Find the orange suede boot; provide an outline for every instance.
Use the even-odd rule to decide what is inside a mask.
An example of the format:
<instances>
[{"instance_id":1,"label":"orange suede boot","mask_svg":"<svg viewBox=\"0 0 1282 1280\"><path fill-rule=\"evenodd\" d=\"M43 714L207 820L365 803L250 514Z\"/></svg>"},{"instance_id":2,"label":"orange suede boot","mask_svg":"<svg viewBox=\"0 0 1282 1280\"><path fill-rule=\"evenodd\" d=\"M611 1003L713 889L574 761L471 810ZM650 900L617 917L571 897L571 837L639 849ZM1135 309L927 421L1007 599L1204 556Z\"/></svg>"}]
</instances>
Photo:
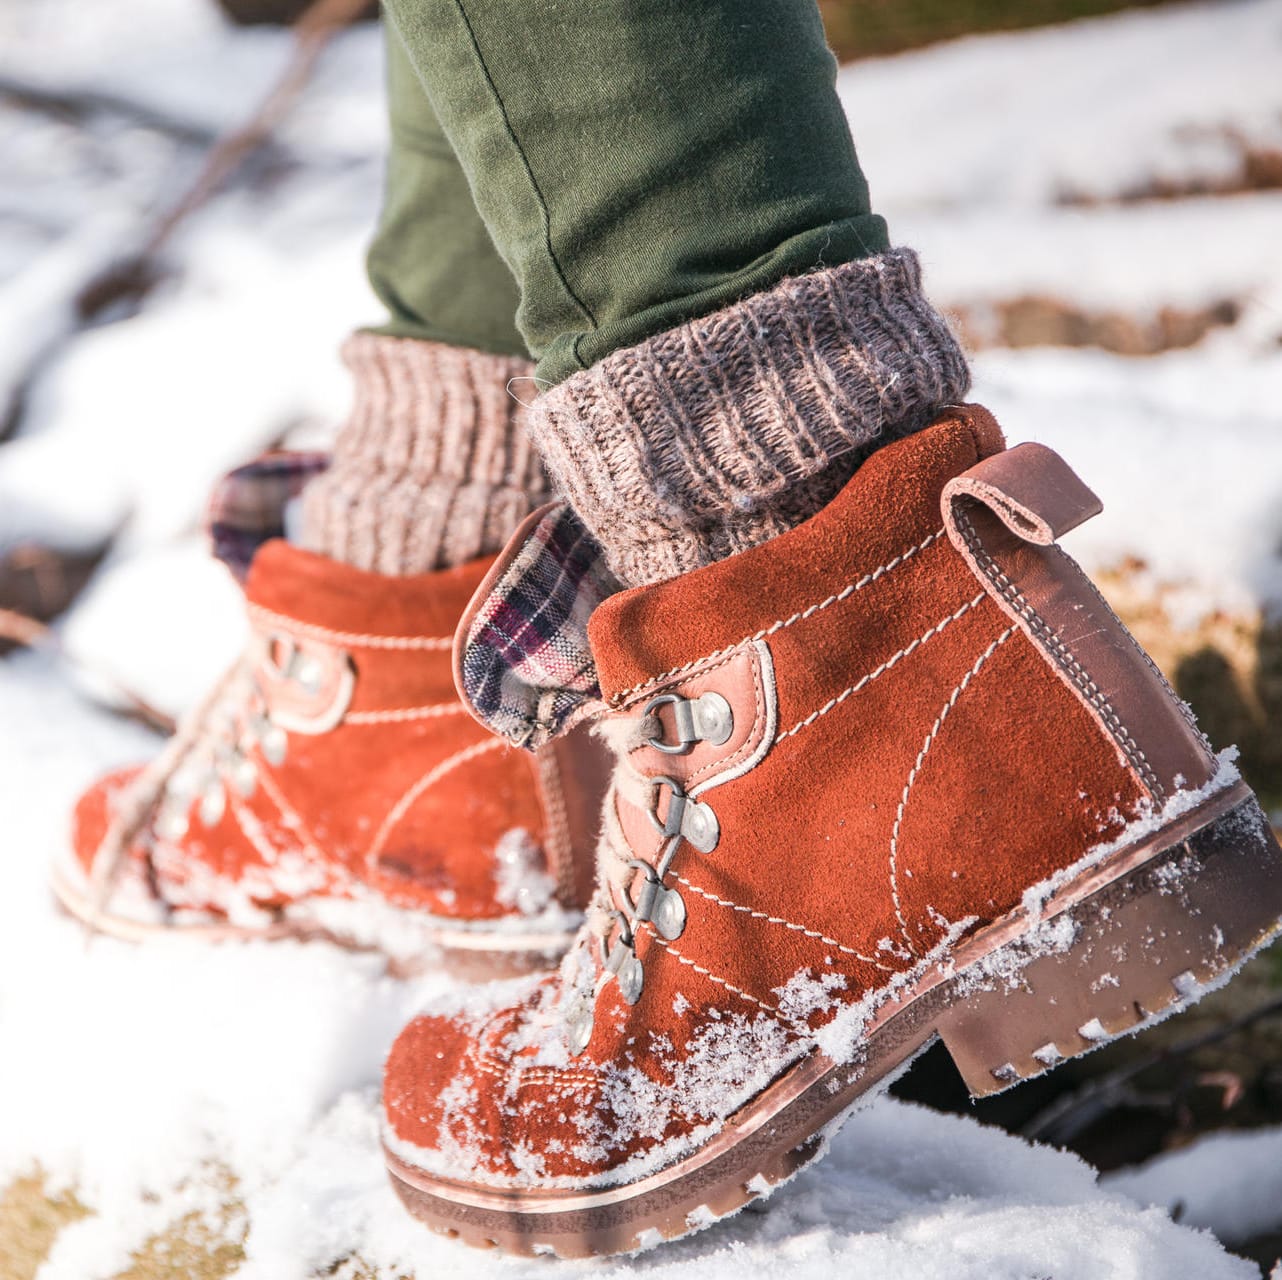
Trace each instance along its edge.
<instances>
[{"instance_id":1,"label":"orange suede boot","mask_svg":"<svg viewBox=\"0 0 1282 1280\"><path fill-rule=\"evenodd\" d=\"M411 961L441 947L454 967L476 976L551 964L572 936L592 884L592 846L605 768L599 747L580 736L530 758L487 736L469 720L454 690L449 667L453 633L464 607L515 526L546 494L546 478L523 425L524 407L506 392L509 380L530 372L530 362L441 343L360 333L344 344L355 397L332 454L272 453L236 470L215 487L209 521L214 551L245 587L252 639L244 657L148 769L109 776L82 798L75 815L74 858L56 872L55 889L67 908L97 928L130 938L177 928L212 936L326 936ZM299 546L283 541L291 512Z\"/></svg>"},{"instance_id":2,"label":"orange suede boot","mask_svg":"<svg viewBox=\"0 0 1282 1280\"><path fill-rule=\"evenodd\" d=\"M74 860L57 870L55 891L68 909L99 930L131 939L173 929L215 937L321 936L414 961L438 949L472 977L553 964L577 927L592 884L592 847L604 773L597 748L579 734L531 756L493 737L468 717L450 678L450 646L455 625L491 560L412 577L372 574L275 539L254 556L245 592L253 637L244 657L150 767L109 776L84 795L74 815Z\"/></svg>"},{"instance_id":3,"label":"orange suede boot","mask_svg":"<svg viewBox=\"0 0 1282 1280\"><path fill-rule=\"evenodd\" d=\"M475 710L511 736L535 745L591 718L617 755L599 852L600 884L587 923L559 969L496 1010L439 1006L403 1031L385 1068L385 1150L394 1185L409 1209L429 1225L474 1243L571 1256L628 1251L687 1234L765 1195L822 1153L834 1124L941 1037L975 1096L1000 1090L1188 1006L1275 935L1282 912L1282 851L1228 757L1216 757L1154 667L1055 539L1099 509L1096 499L1053 452L1033 443L1006 450L995 422L979 408L950 411L927 429L875 452L823 510L787 533L668 581L613 594L603 576L589 629L591 674L555 688L543 633L496 626L547 547L566 548L573 517L561 508L533 517L462 624L459 673Z\"/></svg>"}]
</instances>

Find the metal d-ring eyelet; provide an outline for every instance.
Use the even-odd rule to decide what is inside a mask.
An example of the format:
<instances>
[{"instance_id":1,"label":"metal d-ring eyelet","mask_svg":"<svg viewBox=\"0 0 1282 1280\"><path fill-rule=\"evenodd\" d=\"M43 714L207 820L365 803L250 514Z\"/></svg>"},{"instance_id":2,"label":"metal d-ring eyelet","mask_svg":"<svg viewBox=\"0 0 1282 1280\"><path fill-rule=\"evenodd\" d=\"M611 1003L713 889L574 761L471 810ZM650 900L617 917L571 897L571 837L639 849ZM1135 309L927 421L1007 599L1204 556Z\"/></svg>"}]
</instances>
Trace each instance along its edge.
<instances>
[{"instance_id":1,"label":"metal d-ring eyelet","mask_svg":"<svg viewBox=\"0 0 1282 1280\"><path fill-rule=\"evenodd\" d=\"M220 779L213 777L210 781L200 799L198 807L198 814L202 825L207 829L212 829L220 823L225 813L227 805L226 789Z\"/></svg>"},{"instance_id":2,"label":"metal d-ring eyelet","mask_svg":"<svg viewBox=\"0 0 1282 1280\"><path fill-rule=\"evenodd\" d=\"M576 997L565 1018L566 1035L571 1054L577 1056L585 1050L590 1042L594 1027L594 1001L590 998Z\"/></svg>"},{"instance_id":3,"label":"metal d-ring eyelet","mask_svg":"<svg viewBox=\"0 0 1282 1280\"><path fill-rule=\"evenodd\" d=\"M288 753L288 734L265 714L258 714L251 718L250 730L258 745L260 752L268 763L276 767L283 765Z\"/></svg>"},{"instance_id":4,"label":"metal d-ring eyelet","mask_svg":"<svg viewBox=\"0 0 1282 1280\"><path fill-rule=\"evenodd\" d=\"M234 749L229 753L226 764L227 773L237 793L246 800L252 797L257 786L257 770L252 760L238 749Z\"/></svg>"},{"instance_id":5,"label":"metal d-ring eyelet","mask_svg":"<svg viewBox=\"0 0 1282 1280\"><path fill-rule=\"evenodd\" d=\"M643 716L647 718L653 716L659 707L668 705L673 706L679 740L676 744L665 743L657 734L646 738L647 745L664 754L681 754L686 752L692 747L694 739L683 734L681 709L688 703L680 694L664 694L654 698L644 707ZM658 731L663 732L661 723Z\"/></svg>"},{"instance_id":6,"label":"metal d-ring eyelet","mask_svg":"<svg viewBox=\"0 0 1282 1280\"><path fill-rule=\"evenodd\" d=\"M647 745L665 754L674 755L688 753L698 741L720 746L728 741L733 731L733 712L727 700L717 692L709 692L692 699L673 693L660 695L652 699L644 708L643 717L653 717L661 706L672 706L674 726L678 741L674 743L665 742L658 734L647 738Z\"/></svg>"},{"instance_id":7,"label":"metal d-ring eyelet","mask_svg":"<svg viewBox=\"0 0 1282 1280\"><path fill-rule=\"evenodd\" d=\"M263 664L275 679L292 679L299 660L299 649L297 641L290 635L282 631L271 631L264 636L262 646ZM282 656L278 657L278 649Z\"/></svg>"},{"instance_id":8,"label":"metal d-ring eyelet","mask_svg":"<svg viewBox=\"0 0 1282 1280\"><path fill-rule=\"evenodd\" d=\"M678 890L664 884L658 870L642 859L630 859L628 867L643 872L645 878L634 902L626 888L622 892L628 905L632 924L652 923L658 935L668 941L675 941L685 929L687 914L684 901Z\"/></svg>"},{"instance_id":9,"label":"metal d-ring eyelet","mask_svg":"<svg viewBox=\"0 0 1282 1280\"><path fill-rule=\"evenodd\" d=\"M619 925L620 931L619 939L624 945L632 947L634 940L630 919L626 913L615 908L608 912L609 919ZM608 942L608 934L599 939L599 949L601 961L604 967L609 969L609 962L612 949Z\"/></svg>"},{"instance_id":10,"label":"metal d-ring eyelet","mask_svg":"<svg viewBox=\"0 0 1282 1280\"><path fill-rule=\"evenodd\" d=\"M609 912L610 917L620 925L620 934L608 948L606 938L600 938L602 962L606 974L614 978L625 1001L629 1004L635 1004L640 997L644 986L644 968L635 948L635 937L628 914L616 909Z\"/></svg>"},{"instance_id":11,"label":"metal d-ring eyelet","mask_svg":"<svg viewBox=\"0 0 1282 1280\"><path fill-rule=\"evenodd\" d=\"M293 677L308 697L315 697L322 691L325 674L325 667L315 655L301 655L294 666Z\"/></svg>"},{"instance_id":12,"label":"metal d-ring eyelet","mask_svg":"<svg viewBox=\"0 0 1282 1280\"><path fill-rule=\"evenodd\" d=\"M672 794L665 820L659 817L657 796L649 811L649 817L652 824L660 834L669 837L680 835L685 808L688 801L687 795L679 782L665 774L648 779L652 788L656 789L662 786L667 786Z\"/></svg>"}]
</instances>

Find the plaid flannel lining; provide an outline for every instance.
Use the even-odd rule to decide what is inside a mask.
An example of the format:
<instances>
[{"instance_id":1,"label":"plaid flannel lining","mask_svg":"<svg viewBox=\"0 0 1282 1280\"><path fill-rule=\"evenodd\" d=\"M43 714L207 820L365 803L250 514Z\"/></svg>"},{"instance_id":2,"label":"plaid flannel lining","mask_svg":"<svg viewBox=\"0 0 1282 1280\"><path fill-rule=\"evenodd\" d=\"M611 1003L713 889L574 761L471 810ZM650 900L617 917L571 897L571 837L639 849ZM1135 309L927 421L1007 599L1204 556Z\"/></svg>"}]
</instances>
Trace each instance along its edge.
<instances>
[{"instance_id":1,"label":"plaid flannel lining","mask_svg":"<svg viewBox=\"0 0 1282 1280\"><path fill-rule=\"evenodd\" d=\"M598 604L621 589L621 585L605 566L600 547L564 502L549 507L499 577L469 628L461 664L464 696L478 716L496 733L529 750L537 749L602 705L600 687L587 636L587 620Z\"/></svg>"},{"instance_id":2,"label":"plaid flannel lining","mask_svg":"<svg viewBox=\"0 0 1282 1280\"><path fill-rule=\"evenodd\" d=\"M223 562L239 582L244 582L252 559L259 546L270 539L285 537L284 514L287 503L299 495L306 483L329 467L330 455L324 452L294 452L278 451L266 454L232 471L215 485L208 505L207 526L215 556Z\"/></svg>"}]
</instances>

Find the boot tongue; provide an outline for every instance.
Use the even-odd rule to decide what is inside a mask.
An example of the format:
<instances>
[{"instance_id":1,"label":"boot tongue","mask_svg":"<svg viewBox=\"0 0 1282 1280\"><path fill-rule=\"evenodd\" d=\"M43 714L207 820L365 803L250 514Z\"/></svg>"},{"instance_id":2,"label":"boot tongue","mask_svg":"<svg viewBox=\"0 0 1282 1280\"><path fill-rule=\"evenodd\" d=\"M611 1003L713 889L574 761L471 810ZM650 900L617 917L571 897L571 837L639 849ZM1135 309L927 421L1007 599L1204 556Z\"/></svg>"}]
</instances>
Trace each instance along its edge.
<instances>
[{"instance_id":1,"label":"boot tongue","mask_svg":"<svg viewBox=\"0 0 1282 1280\"><path fill-rule=\"evenodd\" d=\"M519 528L477 592L460 625L455 650L455 678L461 696L478 721L515 744L534 751L600 707L600 689L587 631L587 620L602 602L623 588L607 568L599 546L566 503L558 503L537 510Z\"/></svg>"}]
</instances>

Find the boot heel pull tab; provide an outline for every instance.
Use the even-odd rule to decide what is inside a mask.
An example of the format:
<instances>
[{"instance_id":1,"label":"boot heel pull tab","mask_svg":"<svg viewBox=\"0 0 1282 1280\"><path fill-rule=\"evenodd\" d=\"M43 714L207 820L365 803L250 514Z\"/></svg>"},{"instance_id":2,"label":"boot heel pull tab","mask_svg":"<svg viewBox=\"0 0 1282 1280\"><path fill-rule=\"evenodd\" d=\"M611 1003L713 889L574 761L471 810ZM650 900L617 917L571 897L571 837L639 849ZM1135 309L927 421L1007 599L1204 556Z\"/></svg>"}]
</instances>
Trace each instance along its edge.
<instances>
[{"instance_id":1,"label":"boot heel pull tab","mask_svg":"<svg viewBox=\"0 0 1282 1280\"><path fill-rule=\"evenodd\" d=\"M946 483L942 497L943 514L951 539L960 547L964 541L956 527L956 505L959 498L968 497L984 504L1020 539L1038 545L1049 545L1102 510L1102 503L1058 454L1044 445L1028 441L991 456Z\"/></svg>"}]
</instances>

